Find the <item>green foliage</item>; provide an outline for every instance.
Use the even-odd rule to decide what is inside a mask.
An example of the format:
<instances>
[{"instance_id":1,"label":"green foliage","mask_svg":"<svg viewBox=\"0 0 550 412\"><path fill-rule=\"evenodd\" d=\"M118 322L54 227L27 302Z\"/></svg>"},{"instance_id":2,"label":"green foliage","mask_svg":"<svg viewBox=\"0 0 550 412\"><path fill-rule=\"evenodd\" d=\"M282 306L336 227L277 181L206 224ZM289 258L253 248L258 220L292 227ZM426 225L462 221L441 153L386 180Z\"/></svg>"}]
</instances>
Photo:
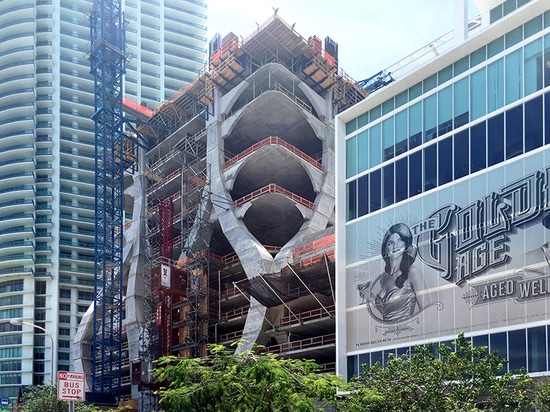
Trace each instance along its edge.
<instances>
[{"instance_id":1,"label":"green foliage","mask_svg":"<svg viewBox=\"0 0 550 412\"><path fill-rule=\"evenodd\" d=\"M485 411L524 411L533 405L529 395L532 382L524 370L498 376L506 362L497 352L488 353L486 347L473 347L469 339L460 334L454 344L454 349L444 345L437 347L430 345L416 347L411 355L398 357L390 357L383 369L379 363L372 367L364 366L361 376L351 383L350 394L343 406L345 411L355 412L408 411L436 412L443 411L475 411L481 408Z\"/></svg>"},{"instance_id":2,"label":"green foliage","mask_svg":"<svg viewBox=\"0 0 550 412\"><path fill-rule=\"evenodd\" d=\"M336 376L319 374L317 365L312 361L281 358L271 353L249 351L238 354L234 354L222 345L209 345L209 356L205 358L187 358L165 357L159 360L153 374L157 382L166 382L167 386L160 389L159 393L161 402L166 411L236 412L241 411L269 412L312 411L314 401L335 401L337 387L343 385L343 381Z\"/></svg>"},{"instance_id":3,"label":"green foliage","mask_svg":"<svg viewBox=\"0 0 550 412\"><path fill-rule=\"evenodd\" d=\"M31 387L24 397L24 407L22 408L23 412L64 412L68 411L68 402L64 401L59 401L57 398L57 384L51 384L49 385L35 386ZM97 410L94 406L78 402L75 402L75 412L96 412Z\"/></svg>"},{"instance_id":4,"label":"green foliage","mask_svg":"<svg viewBox=\"0 0 550 412\"><path fill-rule=\"evenodd\" d=\"M544 377L537 380L535 384L535 406L538 411L543 412L550 412L550 378Z\"/></svg>"}]
</instances>

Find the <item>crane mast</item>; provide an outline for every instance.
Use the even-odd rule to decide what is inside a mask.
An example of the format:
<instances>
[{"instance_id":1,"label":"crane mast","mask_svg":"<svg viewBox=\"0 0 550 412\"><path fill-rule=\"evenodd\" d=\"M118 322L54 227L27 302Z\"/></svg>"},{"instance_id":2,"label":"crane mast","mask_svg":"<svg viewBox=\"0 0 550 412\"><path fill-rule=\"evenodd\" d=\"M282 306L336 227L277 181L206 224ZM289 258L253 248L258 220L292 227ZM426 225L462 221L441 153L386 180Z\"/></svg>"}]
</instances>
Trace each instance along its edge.
<instances>
[{"instance_id":1,"label":"crane mast","mask_svg":"<svg viewBox=\"0 0 550 412\"><path fill-rule=\"evenodd\" d=\"M95 214L95 281L94 336L92 350L93 365L92 392L99 394L113 394L119 400L121 388L123 297L123 226L124 172L123 149L124 138L123 97L123 78L125 71L125 29L120 0L94 0L90 16L90 32L91 38L90 63L91 73L94 78L95 109L92 119L95 123Z\"/></svg>"}]
</instances>

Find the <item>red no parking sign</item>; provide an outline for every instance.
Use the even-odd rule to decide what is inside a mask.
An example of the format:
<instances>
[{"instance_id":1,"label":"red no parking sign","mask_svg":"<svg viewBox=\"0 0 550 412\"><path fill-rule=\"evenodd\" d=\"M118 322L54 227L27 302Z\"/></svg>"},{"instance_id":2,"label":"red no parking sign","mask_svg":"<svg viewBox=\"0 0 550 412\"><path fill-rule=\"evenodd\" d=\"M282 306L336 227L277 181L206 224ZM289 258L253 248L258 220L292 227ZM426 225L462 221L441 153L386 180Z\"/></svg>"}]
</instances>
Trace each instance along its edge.
<instances>
[{"instance_id":1,"label":"red no parking sign","mask_svg":"<svg viewBox=\"0 0 550 412\"><path fill-rule=\"evenodd\" d=\"M85 382L86 374L78 372L58 371L58 400L72 401L81 402L85 402Z\"/></svg>"}]
</instances>

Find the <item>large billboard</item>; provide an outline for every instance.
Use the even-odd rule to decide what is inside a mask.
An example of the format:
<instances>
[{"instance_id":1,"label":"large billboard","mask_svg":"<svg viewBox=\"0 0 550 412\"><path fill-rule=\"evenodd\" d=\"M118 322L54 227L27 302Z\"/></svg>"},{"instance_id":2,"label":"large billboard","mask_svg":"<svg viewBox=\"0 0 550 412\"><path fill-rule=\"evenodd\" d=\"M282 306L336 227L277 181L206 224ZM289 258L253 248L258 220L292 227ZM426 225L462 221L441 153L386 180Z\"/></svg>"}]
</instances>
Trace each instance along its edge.
<instances>
[{"instance_id":1,"label":"large billboard","mask_svg":"<svg viewBox=\"0 0 550 412\"><path fill-rule=\"evenodd\" d=\"M522 159L512 160L507 164L421 196L348 224L346 228L346 353L350 354L370 351L381 347L404 346L412 342L452 337L462 331L468 333L540 321L548 319L550 296L550 182L549 151L541 151Z\"/></svg>"}]
</instances>

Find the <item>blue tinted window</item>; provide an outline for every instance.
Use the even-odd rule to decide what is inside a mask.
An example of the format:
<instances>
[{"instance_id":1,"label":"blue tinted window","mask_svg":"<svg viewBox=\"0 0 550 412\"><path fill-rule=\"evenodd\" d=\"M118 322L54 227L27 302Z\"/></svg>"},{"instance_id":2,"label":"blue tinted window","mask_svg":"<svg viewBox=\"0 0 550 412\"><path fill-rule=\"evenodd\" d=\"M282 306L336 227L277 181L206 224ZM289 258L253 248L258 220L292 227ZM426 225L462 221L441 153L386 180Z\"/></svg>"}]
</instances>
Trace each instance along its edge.
<instances>
[{"instance_id":1,"label":"blue tinted window","mask_svg":"<svg viewBox=\"0 0 550 412\"><path fill-rule=\"evenodd\" d=\"M461 59L454 64L454 76L457 76L462 73L469 69L469 56L465 56L465 57Z\"/></svg>"},{"instance_id":2,"label":"blue tinted window","mask_svg":"<svg viewBox=\"0 0 550 412\"><path fill-rule=\"evenodd\" d=\"M484 169L486 166L486 122L481 122L471 128L471 173Z\"/></svg>"},{"instance_id":3,"label":"blue tinted window","mask_svg":"<svg viewBox=\"0 0 550 412\"><path fill-rule=\"evenodd\" d=\"M378 106L370 110L370 120L371 122L377 119L381 116L381 106Z\"/></svg>"},{"instance_id":4,"label":"blue tinted window","mask_svg":"<svg viewBox=\"0 0 550 412\"><path fill-rule=\"evenodd\" d=\"M437 187L437 144L432 144L424 149L424 191Z\"/></svg>"},{"instance_id":5,"label":"blue tinted window","mask_svg":"<svg viewBox=\"0 0 550 412\"><path fill-rule=\"evenodd\" d=\"M486 47L484 46L470 54L470 67L473 67L485 61L486 59Z\"/></svg>"},{"instance_id":6,"label":"blue tinted window","mask_svg":"<svg viewBox=\"0 0 550 412\"><path fill-rule=\"evenodd\" d=\"M498 351L499 355L504 358L508 358L506 332L490 334L489 347L490 352ZM501 370L501 374L507 371L507 365L504 365Z\"/></svg>"},{"instance_id":7,"label":"blue tinted window","mask_svg":"<svg viewBox=\"0 0 550 412\"><path fill-rule=\"evenodd\" d=\"M490 64L487 68L487 85L488 111L491 112L503 106L504 100L504 63L502 58Z\"/></svg>"},{"instance_id":8,"label":"blue tinted window","mask_svg":"<svg viewBox=\"0 0 550 412\"><path fill-rule=\"evenodd\" d=\"M437 97L435 94L428 97L424 100L424 142L429 141L437 137Z\"/></svg>"},{"instance_id":9,"label":"blue tinted window","mask_svg":"<svg viewBox=\"0 0 550 412\"><path fill-rule=\"evenodd\" d=\"M453 105L452 92L452 88L453 87L449 86L444 89L438 92L438 137L452 130L452 111Z\"/></svg>"},{"instance_id":10,"label":"blue tinted window","mask_svg":"<svg viewBox=\"0 0 550 412\"><path fill-rule=\"evenodd\" d=\"M489 340L488 335L482 335L480 336L474 336L472 339L472 345L475 347L486 347L487 349L487 353L489 353Z\"/></svg>"},{"instance_id":11,"label":"blue tinted window","mask_svg":"<svg viewBox=\"0 0 550 412\"><path fill-rule=\"evenodd\" d=\"M381 163L381 142L380 123L370 128L369 135L369 167L375 166Z\"/></svg>"},{"instance_id":12,"label":"blue tinted window","mask_svg":"<svg viewBox=\"0 0 550 412\"><path fill-rule=\"evenodd\" d=\"M422 102L417 102L417 103L409 107L408 113L409 119L409 149L416 147L422 143Z\"/></svg>"},{"instance_id":13,"label":"blue tinted window","mask_svg":"<svg viewBox=\"0 0 550 412\"><path fill-rule=\"evenodd\" d=\"M469 171L469 132L470 131L466 130L461 132L454 136L454 180L462 177L468 175Z\"/></svg>"},{"instance_id":14,"label":"blue tinted window","mask_svg":"<svg viewBox=\"0 0 550 412\"><path fill-rule=\"evenodd\" d=\"M363 365L370 366L370 354L368 353L364 354L360 354L358 358L359 373L361 373L363 366Z\"/></svg>"},{"instance_id":15,"label":"blue tinted window","mask_svg":"<svg viewBox=\"0 0 550 412\"><path fill-rule=\"evenodd\" d=\"M437 74L434 74L423 81L423 92L425 93L430 90L431 90L437 86Z\"/></svg>"},{"instance_id":16,"label":"blue tinted window","mask_svg":"<svg viewBox=\"0 0 550 412\"><path fill-rule=\"evenodd\" d=\"M525 150L526 152L542 146L543 140L543 115L542 96L540 96L525 103Z\"/></svg>"},{"instance_id":17,"label":"blue tinted window","mask_svg":"<svg viewBox=\"0 0 550 412\"><path fill-rule=\"evenodd\" d=\"M524 49L524 87L526 96L542 88L543 67L542 54L542 40L540 38L526 45Z\"/></svg>"},{"instance_id":18,"label":"blue tinted window","mask_svg":"<svg viewBox=\"0 0 550 412\"><path fill-rule=\"evenodd\" d=\"M395 119L395 155L397 156L407 151L407 140L408 136L407 125L407 110L404 110L396 114Z\"/></svg>"},{"instance_id":19,"label":"blue tinted window","mask_svg":"<svg viewBox=\"0 0 550 412\"><path fill-rule=\"evenodd\" d=\"M351 182L347 183L346 187L347 191L347 221L351 220L357 217L356 202L357 201L356 194L356 181Z\"/></svg>"},{"instance_id":20,"label":"blue tinted window","mask_svg":"<svg viewBox=\"0 0 550 412\"><path fill-rule=\"evenodd\" d=\"M488 59L494 56L504 50L504 39L505 38L501 37L497 39L496 39L487 45L487 57Z\"/></svg>"},{"instance_id":21,"label":"blue tinted window","mask_svg":"<svg viewBox=\"0 0 550 412\"><path fill-rule=\"evenodd\" d=\"M524 38L527 38L537 33L542 30L542 15L541 15L534 18L528 22L524 24Z\"/></svg>"},{"instance_id":22,"label":"blue tinted window","mask_svg":"<svg viewBox=\"0 0 550 412\"><path fill-rule=\"evenodd\" d=\"M388 113L393 110L394 110L394 99L392 98L383 103L382 106L382 115L384 115Z\"/></svg>"},{"instance_id":23,"label":"blue tinted window","mask_svg":"<svg viewBox=\"0 0 550 412\"><path fill-rule=\"evenodd\" d=\"M394 157L394 119L395 118L391 117L383 121L382 127L383 133L383 140L384 144L383 149L384 160L390 159Z\"/></svg>"},{"instance_id":24,"label":"blue tinted window","mask_svg":"<svg viewBox=\"0 0 550 412\"><path fill-rule=\"evenodd\" d=\"M546 326L539 326L541 327L530 328L527 330L528 346L527 355L528 353L528 372L534 372L545 371L547 362L546 349Z\"/></svg>"},{"instance_id":25,"label":"blue tinted window","mask_svg":"<svg viewBox=\"0 0 550 412\"><path fill-rule=\"evenodd\" d=\"M422 83L417 83L416 85L412 86L409 90L409 99L412 100L420 96L422 92Z\"/></svg>"},{"instance_id":26,"label":"blue tinted window","mask_svg":"<svg viewBox=\"0 0 550 412\"><path fill-rule=\"evenodd\" d=\"M349 380L354 376L358 376L358 369L356 359L357 361L357 356L348 356L347 359L347 366L348 380Z\"/></svg>"},{"instance_id":27,"label":"blue tinted window","mask_svg":"<svg viewBox=\"0 0 550 412\"><path fill-rule=\"evenodd\" d=\"M395 169L395 190L396 202L404 200L408 197L408 160L406 156L396 162Z\"/></svg>"},{"instance_id":28,"label":"blue tinted window","mask_svg":"<svg viewBox=\"0 0 550 412\"><path fill-rule=\"evenodd\" d=\"M356 166L356 136L354 136L346 141L346 177L350 177L356 174L357 167Z\"/></svg>"},{"instance_id":29,"label":"blue tinted window","mask_svg":"<svg viewBox=\"0 0 550 412\"><path fill-rule=\"evenodd\" d=\"M364 131L357 136L357 173L364 171L369 167L368 162L368 131Z\"/></svg>"},{"instance_id":30,"label":"blue tinted window","mask_svg":"<svg viewBox=\"0 0 550 412\"><path fill-rule=\"evenodd\" d=\"M383 168L383 207L388 206L394 203L394 190L395 186L394 181L394 163L388 165Z\"/></svg>"},{"instance_id":31,"label":"blue tinted window","mask_svg":"<svg viewBox=\"0 0 550 412\"><path fill-rule=\"evenodd\" d=\"M486 68L482 68L471 75L471 87L470 92L471 110L472 112L471 119L474 120L483 116L486 114L486 104L487 100L486 93Z\"/></svg>"},{"instance_id":32,"label":"blue tinted window","mask_svg":"<svg viewBox=\"0 0 550 412\"><path fill-rule=\"evenodd\" d=\"M395 96L395 104L396 108L397 108L407 103L408 101L408 90L406 90L402 92Z\"/></svg>"},{"instance_id":33,"label":"blue tinted window","mask_svg":"<svg viewBox=\"0 0 550 412\"><path fill-rule=\"evenodd\" d=\"M445 140L438 142L438 152L439 156L438 165L439 185L442 185L452 181L453 175L452 137L445 138Z\"/></svg>"},{"instance_id":34,"label":"blue tinted window","mask_svg":"<svg viewBox=\"0 0 550 412\"><path fill-rule=\"evenodd\" d=\"M357 127L358 129L364 126L368 123L369 113L368 111L357 118L358 123Z\"/></svg>"},{"instance_id":35,"label":"blue tinted window","mask_svg":"<svg viewBox=\"0 0 550 412\"><path fill-rule=\"evenodd\" d=\"M454 84L454 129L466 124L469 120L469 78L465 77Z\"/></svg>"},{"instance_id":36,"label":"blue tinted window","mask_svg":"<svg viewBox=\"0 0 550 412\"><path fill-rule=\"evenodd\" d=\"M509 32L505 35L505 48L509 48L523 40L523 28L524 27L520 26L515 29Z\"/></svg>"},{"instance_id":37,"label":"blue tinted window","mask_svg":"<svg viewBox=\"0 0 550 412\"><path fill-rule=\"evenodd\" d=\"M549 144L550 142L550 115L545 115L545 144ZM544 97L544 101L545 113L548 113L550 110L550 93L546 93Z\"/></svg>"},{"instance_id":38,"label":"blue tinted window","mask_svg":"<svg viewBox=\"0 0 550 412\"><path fill-rule=\"evenodd\" d=\"M505 70L506 104L508 104L518 100L523 96L523 72L522 74L523 64L522 49L519 49L506 56L505 61Z\"/></svg>"},{"instance_id":39,"label":"blue tinted window","mask_svg":"<svg viewBox=\"0 0 550 412\"><path fill-rule=\"evenodd\" d=\"M418 151L410 155L409 160L409 196L412 197L422 192L422 151Z\"/></svg>"},{"instance_id":40,"label":"blue tinted window","mask_svg":"<svg viewBox=\"0 0 550 412\"><path fill-rule=\"evenodd\" d=\"M451 79L453 75L453 66L448 66L442 70L438 73L438 84L440 85L447 81ZM466 59L466 63L467 65L467 61ZM457 75L458 73L454 74Z\"/></svg>"},{"instance_id":41,"label":"blue tinted window","mask_svg":"<svg viewBox=\"0 0 550 412\"><path fill-rule=\"evenodd\" d=\"M371 358L370 363L371 365L375 365L377 363L381 363L379 364L383 365L382 359L382 351L379 351L371 353Z\"/></svg>"},{"instance_id":42,"label":"blue tinted window","mask_svg":"<svg viewBox=\"0 0 550 412\"><path fill-rule=\"evenodd\" d=\"M488 120L488 142L487 147L489 148L488 155L488 165L491 166L503 161L504 159L504 117L502 113Z\"/></svg>"},{"instance_id":43,"label":"blue tinted window","mask_svg":"<svg viewBox=\"0 0 550 412\"><path fill-rule=\"evenodd\" d=\"M522 330L510 331L508 333L508 339L509 351L508 355L509 363L509 369L514 371L527 366L526 355L526 334L524 329L520 329Z\"/></svg>"},{"instance_id":44,"label":"blue tinted window","mask_svg":"<svg viewBox=\"0 0 550 412\"><path fill-rule=\"evenodd\" d=\"M512 109L511 109L506 112L506 159L510 159L523 153L523 106L520 105Z\"/></svg>"},{"instance_id":45,"label":"blue tinted window","mask_svg":"<svg viewBox=\"0 0 550 412\"><path fill-rule=\"evenodd\" d=\"M357 183L358 203L357 207L358 209L358 217L368 214L368 193L369 195L368 188L368 175L364 175L358 179Z\"/></svg>"},{"instance_id":46,"label":"blue tinted window","mask_svg":"<svg viewBox=\"0 0 550 412\"><path fill-rule=\"evenodd\" d=\"M548 34L544 36L544 62L546 62L550 61L550 34ZM550 85L550 66L546 64L544 66L544 86L546 87Z\"/></svg>"},{"instance_id":47,"label":"blue tinted window","mask_svg":"<svg viewBox=\"0 0 550 412\"><path fill-rule=\"evenodd\" d=\"M370 213L380 209L381 205L381 170L379 169L370 174L369 189L369 207Z\"/></svg>"}]
</instances>

